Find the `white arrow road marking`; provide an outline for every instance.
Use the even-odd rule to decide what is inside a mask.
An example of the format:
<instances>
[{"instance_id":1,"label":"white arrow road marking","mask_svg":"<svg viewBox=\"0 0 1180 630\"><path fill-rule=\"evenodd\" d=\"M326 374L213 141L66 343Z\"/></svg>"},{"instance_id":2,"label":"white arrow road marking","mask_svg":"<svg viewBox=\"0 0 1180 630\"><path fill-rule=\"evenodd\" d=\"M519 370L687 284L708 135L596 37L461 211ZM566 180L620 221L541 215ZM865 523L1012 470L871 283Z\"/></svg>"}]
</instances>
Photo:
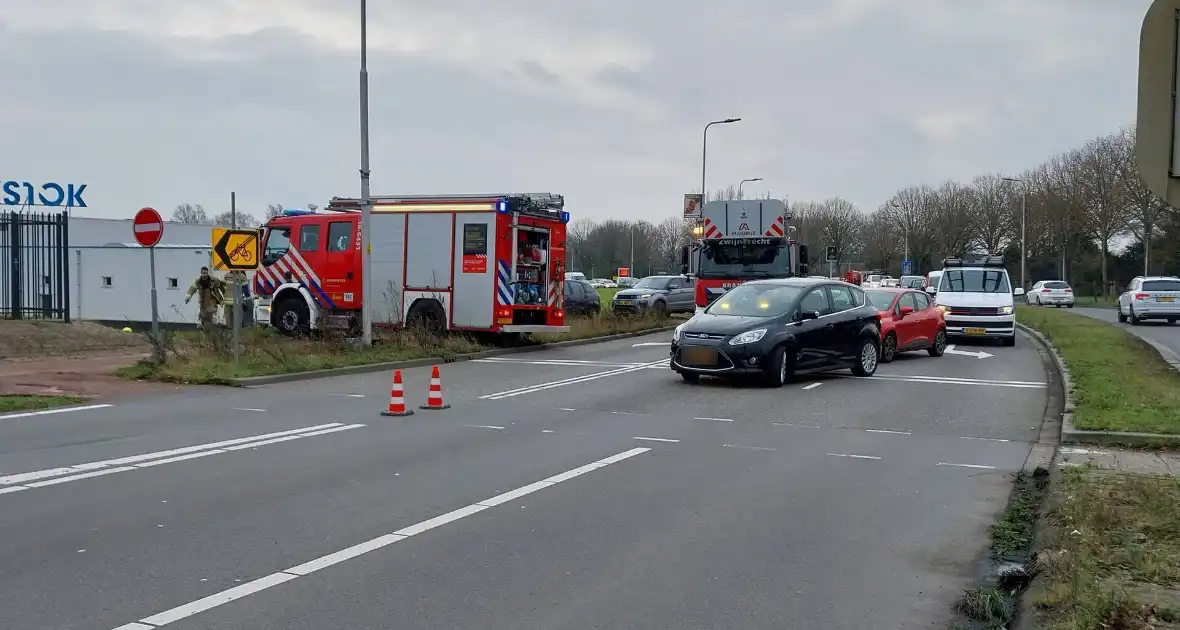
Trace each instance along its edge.
<instances>
[{"instance_id":1,"label":"white arrow road marking","mask_svg":"<svg viewBox=\"0 0 1180 630\"><path fill-rule=\"evenodd\" d=\"M975 352L967 351L957 350L955 344L951 344L945 349L945 353L966 356L972 356L980 359L992 357L992 354L982 351Z\"/></svg>"}]
</instances>

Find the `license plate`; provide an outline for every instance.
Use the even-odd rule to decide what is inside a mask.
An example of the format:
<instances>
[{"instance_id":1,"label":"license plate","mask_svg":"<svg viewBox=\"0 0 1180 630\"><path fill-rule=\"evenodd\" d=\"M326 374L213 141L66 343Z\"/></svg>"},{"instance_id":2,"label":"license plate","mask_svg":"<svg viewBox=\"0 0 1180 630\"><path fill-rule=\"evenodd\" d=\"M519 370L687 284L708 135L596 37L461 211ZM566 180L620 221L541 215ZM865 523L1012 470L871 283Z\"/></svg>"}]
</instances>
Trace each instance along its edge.
<instances>
[{"instance_id":1,"label":"license plate","mask_svg":"<svg viewBox=\"0 0 1180 630\"><path fill-rule=\"evenodd\" d=\"M986 334L986 329L982 328L965 328L964 333L968 335L982 335Z\"/></svg>"},{"instance_id":2,"label":"license plate","mask_svg":"<svg viewBox=\"0 0 1180 630\"><path fill-rule=\"evenodd\" d=\"M1172 302L1176 301L1174 297L1162 297L1158 298L1159 302Z\"/></svg>"},{"instance_id":3,"label":"license plate","mask_svg":"<svg viewBox=\"0 0 1180 630\"><path fill-rule=\"evenodd\" d=\"M682 349L682 358L684 363L690 365L717 365L717 353L715 349L704 347L687 347Z\"/></svg>"},{"instance_id":4,"label":"license plate","mask_svg":"<svg viewBox=\"0 0 1180 630\"><path fill-rule=\"evenodd\" d=\"M632 305L632 301L628 300L618 300L617 303L619 305L628 306Z\"/></svg>"}]
</instances>

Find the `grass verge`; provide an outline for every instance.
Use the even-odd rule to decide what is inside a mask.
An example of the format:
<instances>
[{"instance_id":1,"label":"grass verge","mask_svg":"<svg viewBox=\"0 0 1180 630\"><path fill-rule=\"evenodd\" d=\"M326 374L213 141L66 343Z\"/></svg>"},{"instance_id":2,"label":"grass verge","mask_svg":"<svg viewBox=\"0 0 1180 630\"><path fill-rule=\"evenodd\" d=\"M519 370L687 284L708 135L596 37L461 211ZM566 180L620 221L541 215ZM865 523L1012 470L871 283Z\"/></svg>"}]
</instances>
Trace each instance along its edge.
<instances>
[{"instance_id":1,"label":"grass verge","mask_svg":"<svg viewBox=\"0 0 1180 630\"><path fill-rule=\"evenodd\" d=\"M1097 630L1102 629L1147 630L1180 620L1180 479L1112 472L1085 467L1064 468L1060 482L1055 484L1047 524L1050 532L1046 548L1039 553L1037 564L1044 583L1035 596L1038 619L1049 630Z\"/></svg>"},{"instance_id":2,"label":"grass verge","mask_svg":"<svg viewBox=\"0 0 1180 630\"><path fill-rule=\"evenodd\" d=\"M1018 306L1017 321L1038 330L1055 344L1067 364L1073 382L1076 405L1072 421L1078 429L1159 433L1180 433L1180 378L1149 344L1121 328L1063 310Z\"/></svg>"},{"instance_id":3,"label":"grass verge","mask_svg":"<svg viewBox=\"0 0 1180 630\"><path fill-rule=\"evenodd\" d=\"M82 403L88 400L82 397L70 396L38 395L0 395L0 413L20 411L39 410Z\"/></svg>"},{"instance_id":4,"label":"grass verge","mask_svg":"<svg viewBox=\"0 0 1180 630\"><path fill-rule=\"evenodd\" d=\"M116 376L132 380L149 380L189 384L230 384L233 379L426 358L451 359L490 348L472 337L461 335L432 336L412 331L380 331L375 346L365 347L341 338L317 338L295 339L284 337L270 329L250 328L242 331L239 361L234 361L230 333L224 330L208 336L198 333L168 333L161 341L159 349L165 357L163 362L149 359L115 371ZM636 332L668 325L669 320L650 317L620 318L608 313L591 318L570 319L571 333L557 335L538 335L535 340L545 342L590 338L626 332Z\"/></svg>"}]
</instances>

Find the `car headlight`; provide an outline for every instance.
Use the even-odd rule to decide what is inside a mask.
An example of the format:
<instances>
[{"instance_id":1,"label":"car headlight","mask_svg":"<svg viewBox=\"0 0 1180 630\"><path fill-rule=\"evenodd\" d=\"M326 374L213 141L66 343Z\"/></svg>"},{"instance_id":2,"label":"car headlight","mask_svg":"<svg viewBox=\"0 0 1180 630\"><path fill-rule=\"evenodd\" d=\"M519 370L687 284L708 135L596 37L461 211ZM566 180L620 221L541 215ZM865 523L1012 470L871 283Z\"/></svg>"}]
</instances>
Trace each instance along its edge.
<instances>
[{"instance_id":1,"label":"car headlight","mask_svg":"<svg viewBox=\"0 0 1180 630\"><path fill-rule=\"evenodd\" d=\"M679 341L681 337L684 324L682 324L677 326L674 330L673 341Z\"/></svg>"},{"instance_id":2,"label":"car headlight","mask_svg":"<svg viewBox=\"0 0 1180 630\"><path fill-rule=\"evenodd\" d=\"M651 297L651 295L650 293L646 293L639 296L640 299L645 299Z\"/></svg>"},{"instance_id":3,"label":"car headlight","mask_svg":"<svg viewBox=\"0 0 1180 630\"><path fill-rule=\"evenodd\" d=\"M1005 306L1000 308L1000 313L1003 314L1009 314L1013 313L1015 307L1011 306Z\"/></svg>"},{"instance_id":4,"label":"car headlight","mask_svg":"<svg viewBox=\"0 0 1180 630\"><path fill-rule=\"evenodd\" d=\"M729 345L740 345L752 343L759 341L764 337L767 331L766 329L757 329L742 333L736 336L729 341Z\"/></svg>"}]
</instances>

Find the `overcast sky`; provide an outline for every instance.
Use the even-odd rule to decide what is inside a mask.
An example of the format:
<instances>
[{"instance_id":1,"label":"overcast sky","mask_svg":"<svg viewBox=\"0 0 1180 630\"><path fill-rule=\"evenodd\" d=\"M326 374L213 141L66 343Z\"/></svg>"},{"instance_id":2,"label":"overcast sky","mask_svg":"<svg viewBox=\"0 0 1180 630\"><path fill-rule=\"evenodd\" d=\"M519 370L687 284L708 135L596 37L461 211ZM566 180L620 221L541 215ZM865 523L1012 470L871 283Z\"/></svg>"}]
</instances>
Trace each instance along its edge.
<instances>
[{"instance_id":1,"label":"overcast sky","mask_svg":"<svg viewBox=\"0 0 1180 630\"><path fill-rule=\"evenodd\" d=\"M531 191L563 193L575 218L640 218L656 221L680 210L682 194L700 186L701 130L707 121L733 116L744 120L709 132L709 189L761 176L745 190L802 200L839 195L871 210L902 186L993 171L1016 172L1134 120L1138 34L1149 0L583 0L369 0L373 193L388 194ZM298 206L359 193L358 77L359 0L2 0L0 74L5 88L0 99L0 180L86 184L87 215L123 218L147 204L168 212L179 203L200 203L212 212L228 209L230 191L237 191L240 209L258 213L268 203Z\"/></svg>"}]
</instances>

